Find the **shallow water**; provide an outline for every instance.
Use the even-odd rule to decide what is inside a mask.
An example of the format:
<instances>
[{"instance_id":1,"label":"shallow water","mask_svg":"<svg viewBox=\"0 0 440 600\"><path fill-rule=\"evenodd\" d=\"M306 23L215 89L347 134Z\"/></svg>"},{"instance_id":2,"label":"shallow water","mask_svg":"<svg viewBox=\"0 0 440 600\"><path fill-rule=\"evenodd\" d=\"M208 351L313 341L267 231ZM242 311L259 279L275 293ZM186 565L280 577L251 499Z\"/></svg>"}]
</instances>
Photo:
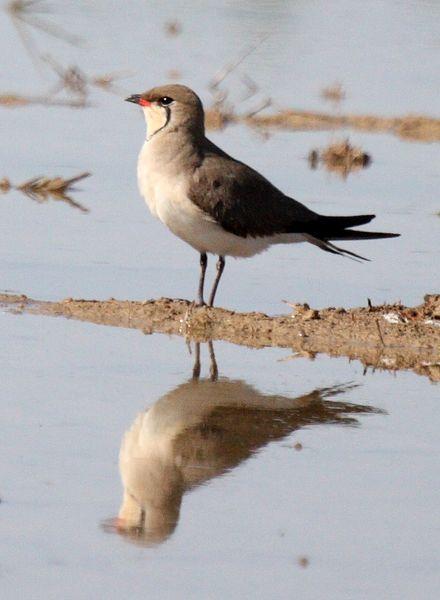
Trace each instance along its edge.
<instances>
[{"instance_id":1,"label":"shallow water","mask_svg":"<svg viewBox=\"0 0 440 600\"><path fill-rule=\"evenodd\" d=\"M162 598L253 597L257 588L261 597L349 598L360 597L396 598L435 597L438 581L438 387L410 374L369 373L364 377L361 366L343 359L289 360L289 352L273 349L254 351L221 343L214 344L220 379L210 382L208 348L201 348L201 381L191 382L193 361L183 340L62 320L2 314L2 330L8 334L8 347L2 345L2 362L8 377L1 382L3 402L2 469L2 597L96 597L103 588L107 598L144 594ZM123 496L117 453L126 434L123 473L129 494L143 507L144 519L125 508L119 534L107 522L118 514Z\"/></svg>"},{"instance_id":2,"label":"shallow water","mask_svg":"<svg viewBox=\"0 0 440 600\"><path fill-rule=\"evenodd\" d=\"M209 348L202 346L201 381L191 381L194 360L183 340L57 319L0 313L3 429L0 444L2 459L0 569L2 598L87 598L150 595L155 598L367 598L435 598L439 587L438 387L413 374L364 373L361 365L342 359L293 360L285 350L255 351L222 343L214 344L220 380L209 381ZM413 2L336 3L330 15L325 2L240 2L148 3L136 2L61 2L46 18L85 39L85 47L76 49L39 32L33 36L37 49L93 74L129 69L134 76L119 83L129 94L167 80L167 71L174 69L209 102L208 80L243 48L268 35L225 84L237 102L245 91L240 75L249 74L260 86L257 96L242 105L245 110L270 95L277 106L329 110L319 95L321 87L340 79L348 94L339 111L397 116L412 112L438 116L439 3ZM141 115L118 96L95 91L89 109L33 107L0 110L2 139L0 175L19 183L38 174L70 176L86 170L93 172L73 197L91 210L87 215L55 200L40 205L14 191L0 197L1 288L43 299L68 297L109 298L193 297L198 277L198 256L151 219L136 190L135 161L144 133ZM219 304L240 310L285 311L282 299L319 306L348 306L399 299L408 304L420 302L425 292L439 291L439 144L410 143L391 136L354 132L274 133L267 139L239 125L210 135L223 148L253 165L294 197L327 214L376 212L375 229L402 232L401 239L350 244L350 248L374 260L361 265L305 247L279 247L250 261L228 261L218 298ZM0 92L42 94L54 81L39 74L5 13L0 12L0 48L3 57ZM310 149L347 135L374 157L371 168L342 180L323 171L311 171L305 159ZM126 431L123 474L130 487L133 527L115 521L124 498L117 457ZM182 35L168 38L162 24L177 17L182 23Z\"/></svg>"}]
</instances>

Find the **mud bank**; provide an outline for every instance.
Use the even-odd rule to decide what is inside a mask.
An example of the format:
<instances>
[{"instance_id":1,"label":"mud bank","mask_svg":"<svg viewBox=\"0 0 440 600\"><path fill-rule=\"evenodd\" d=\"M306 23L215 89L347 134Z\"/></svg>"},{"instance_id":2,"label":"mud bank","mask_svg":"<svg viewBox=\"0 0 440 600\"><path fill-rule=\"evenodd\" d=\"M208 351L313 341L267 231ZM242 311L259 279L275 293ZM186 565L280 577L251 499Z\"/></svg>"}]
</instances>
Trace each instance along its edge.
<instances>
[{"instance_id":1,"label":"mud bank","mask_svg":"<svg viewBox=\"0 0 440 600\"><path fill-rule=\"evenodd\" d=\"M421 142L440 142L440 119L423 115L407 115L400 117L386 117L375 115L337 115L321 112L286 109L273 114L263 114L243 115L224 113L215 109L206 111L206 125L208 129L220 129L233 122L242 122L250 126L268 130L273 129L279 129L297 131L307 131L349 129L378 133L391 133L405 140Z\"/></svg>"},{"instance_id":2,"label":"mud bank","mask_svg":"<svg viewBox=\"0 0 440 600\"><path fill-rule=\"evenodd\" d=\"M300 357L313 358L318 353L358 360L368 368L392 370L411 370L434 381L440 381L440 295L426 295L422 305L414 307L407 307L397 304L346 309L342 308L330 308L315 310L306 305L292 305L292 314L272 317L262 313L239 313L220 308L196 307L187 300L160 299L141 302L112 300L104 301L66 299L59 302L38 301L24 296L0 294L0 307L18 314L22 312L50 316L61 316L97 324L138 329L146 334L161 333L180 335L197 341L220 340L256 348L271 346L290 348Z\"/></svg>"}]
</instances>

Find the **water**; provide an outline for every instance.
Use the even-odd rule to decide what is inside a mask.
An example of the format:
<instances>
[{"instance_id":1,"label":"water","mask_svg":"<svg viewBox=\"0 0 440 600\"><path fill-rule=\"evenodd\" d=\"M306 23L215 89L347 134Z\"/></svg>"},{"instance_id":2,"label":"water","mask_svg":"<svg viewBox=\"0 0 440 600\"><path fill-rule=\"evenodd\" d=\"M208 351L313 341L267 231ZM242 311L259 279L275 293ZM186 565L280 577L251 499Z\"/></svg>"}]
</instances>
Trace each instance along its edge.
<instances>
[{"instance_id":1,"label":"water","mask_svg":"<svg viewBox=\"0 0 440 600\"><path fill-rule=\"evenodd\" d=\"M95 598L104 588L107 597L147 594L162 598L253 597L257 588L262 597L350 598L370 596L385 598L435 597L438 581L438 387L411 374L362 373L361 366L343 359L288 360L289 352L273 349L254 351L217 342L215 349L220 378L217 383L210 382L208 348L201 348L201 381L191 382L194 353L190 356L182 340L41 317L2 315L9 346L2 345L2 364L8 377L2 380L3 414L2 457L2 597L69 598ZM148 409L151 424L128 434L123 473L131 494L142 502L151 531L117 533L107 525L120 511L123 493L117 459L123 436ZM331 388L340 393L320 400L318 390Z\"/></svg>"},{"instance_id":2,"label":"water","mask_svg":"<svg viewBox=\"0 0 440 600\"><path fill-rule=\"evenodd\" d=\"M413 374L364 373L361 365L341 359L292 360L287 350L253 350L215 343L219 382L209 381L209 349L203 345L201 381L191 381L195 350L190 356L183 340L44 317L0 314L2 389L0 578L3 598L88 598L150 595L156 598L391 598L436 598L439 585L438 387ZM214 73L248 44L260 44L225 84L236 101L244 91L239 74L248 73L260 86L255 102L270 95L277 105L329 111L318 95L322 87L340 79L348 93L340 111L397 116L419 112L437 116L439 7L437 2L338 2L329 15L327 3L313 2L170 3L58 2L47 18L85 39L84 48L75 48L37 32L33 37L38 50L93 74L129 69L134 76L119 83L129 94L167 80L168 69L174 69L209 102L207 83ZM39 107L0 109L2 173L16 183L40 174L70 176L86 170L93 174L73 197L91 210L87 215L56 201L38 204L13 191L1 197L0 251L2 258L2 288L44 299L73 297L106 298L194 297L198 274L198 256L151 218L136 191L135 161L144 133L141 115L117 96L95 91L89 110ZM366 299L419 303L426 292L438 291L438 231L439 145L403 142L392 136L350 132L350 140L373 155L372 167L343 181L322 171L311 171L305 158L310 150L348 133L275 133L266 140L244 127L234 126L210 136L217 144L248 162L296 198L327 214L376 212L376 229L402 232L402 238L349 245L375 260L362 266L306 247L279 247L250 261L228 261L218 298L220 304L241 310L284 311L283 299L319 306L365 304ZM40 95L54 80L38 73L5 13L0 13L0 43L3 57L0 90ZM134 490L151 527L126 530L116 520L124 497L117 457L124 435L139 417L144 426L127 437L123 476ZM162 24L178 17L183 34L168 38Z\"/></svg>"}]
</instances>

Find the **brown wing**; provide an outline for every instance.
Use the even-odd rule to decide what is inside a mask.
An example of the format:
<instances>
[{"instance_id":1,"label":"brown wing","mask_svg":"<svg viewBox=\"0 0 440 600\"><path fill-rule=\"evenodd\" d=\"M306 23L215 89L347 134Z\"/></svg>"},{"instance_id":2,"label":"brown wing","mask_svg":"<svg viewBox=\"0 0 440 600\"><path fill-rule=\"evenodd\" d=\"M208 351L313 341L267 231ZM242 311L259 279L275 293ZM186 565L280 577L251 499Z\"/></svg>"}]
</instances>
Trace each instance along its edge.
<instances>
[{"instance_id":1,"label":"brown wing","mask_svg":"<svg viewBox=\"0 0 440 600\"><path fill-rule=\"evenodd\" d=\"M328 252L364 260L364 257L334 245L329 240L348 239L373 239L393 237L399 234L357 231L346 229L370 222L375 215L331 216L324 216L312 211L299 202L286 196L255 170L229 156L206 139L200 161L194 171L188 195L192 201L213 218L227 231L241 237L263 237L286 233L297 233L304 234L307 241Z\"/></svg>"},{"instance_id":2,"label":"brown wing","mask_svg":"<svg viewBox=\"0 0 440 600\"><path fill-rule=\"evenodd\" d=\"M255 170L227 155L208 140L199 166L195 170L189 192L190 199L219 223L225 230L242 237L258 237L290 232L302 232L307 229L306 224L318 220L319 216L300 203L286 196Z\"/></svg>"}]
</instances>

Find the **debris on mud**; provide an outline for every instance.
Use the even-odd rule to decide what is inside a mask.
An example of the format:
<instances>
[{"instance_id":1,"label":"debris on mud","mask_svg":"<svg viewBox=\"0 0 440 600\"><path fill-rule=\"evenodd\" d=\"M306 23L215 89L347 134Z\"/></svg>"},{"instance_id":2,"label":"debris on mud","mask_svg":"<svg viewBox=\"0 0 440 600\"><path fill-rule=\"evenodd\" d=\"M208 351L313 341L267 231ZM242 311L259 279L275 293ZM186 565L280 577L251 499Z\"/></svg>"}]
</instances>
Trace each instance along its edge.
<instances>
[{"instance_id":1,"label":"debris on mud","mask_svg":"<svg viewBox=\"0 0 440 600\"><path fill-rule=\"evenodd\" d=\"M315 149L311 150L308 156L309 165L312 169L316 169L319 163L322 163L328 171L337 173L345 179L350 172L356 171L368 167L371 163L371 156L367 153L363 151L360 147L351 145L348 139L332 143L324 149Z\"/></svg>"},{"instance_id":2,"label":"debris on mud","mask_svg":"<svg viewBox=\"0 0 440 600\"><path fill-rule=\"evenodd\" d=\"M440 294L426 295L422 305L414 307L406 307L399 303L375 306L370 301L366 307L348 309L340 308L311 309L308 305L295 305L292 314L273 317L260 313L239 313L220 308L198 307L186 300L159 299L141 302L112 300L102 301L69 299L59 302L36 301L24 296L0 294L0 306L17 314L23 312L43 315L58 316L105 325L140 329L146 334L159 333L174 334L198 341L204 341L220 339L233 343L258 348L270 346L290 348L301 356L314 356L318 353L359 360L368 368L396 371L409 369L434 381L440 381ZM390 314L398 315L397 320L386 318Z\"/></svg>"}]
</instances>

